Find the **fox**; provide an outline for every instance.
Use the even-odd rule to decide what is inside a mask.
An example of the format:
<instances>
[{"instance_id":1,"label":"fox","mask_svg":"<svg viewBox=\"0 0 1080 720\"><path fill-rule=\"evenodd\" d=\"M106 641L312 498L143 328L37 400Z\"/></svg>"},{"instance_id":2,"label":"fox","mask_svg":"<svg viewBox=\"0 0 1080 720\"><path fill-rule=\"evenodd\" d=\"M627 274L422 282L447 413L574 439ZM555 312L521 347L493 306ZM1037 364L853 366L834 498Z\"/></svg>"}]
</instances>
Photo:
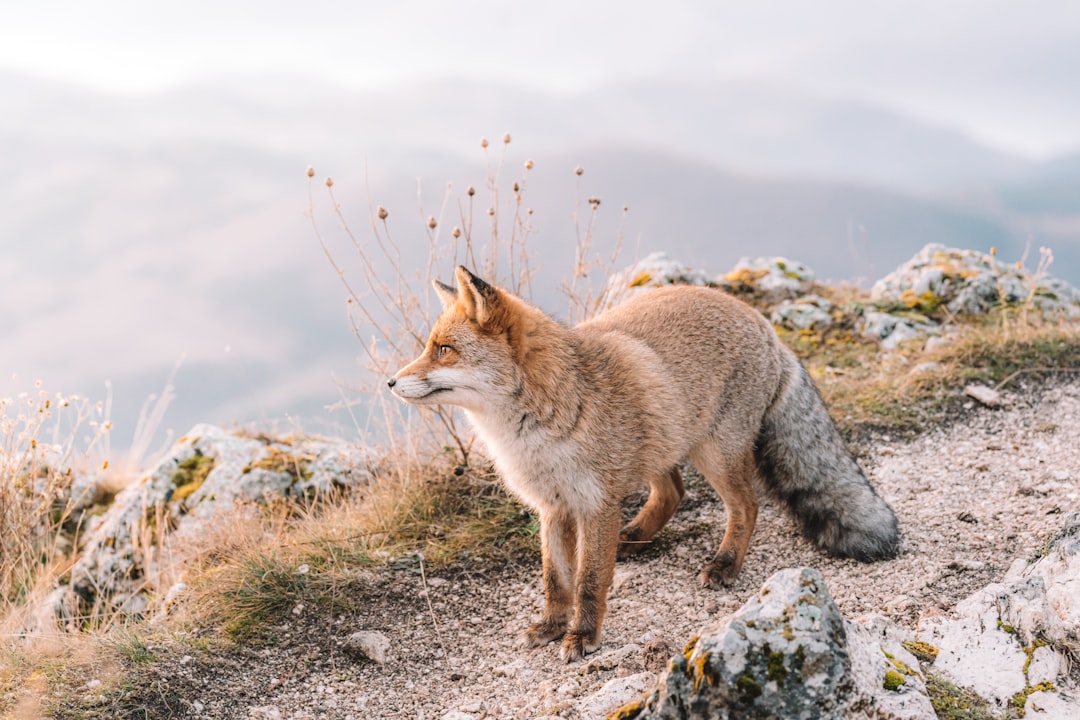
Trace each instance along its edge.
<instances>
[{"instance_id":1,"label":"fox","mask_svg":"<svg viewBox=\"0 0 1080 720\"><path fill-rule=\"evenodd\" d=\"M772 325L754 308L717 288L683 285L651 289L572 327L558 321L537 307L459 266L453 271L457 287L433 281L442 306L421 354L386 381L392 393L404 402L419 406L445 404L462 408L507 489L539 515L543 601L542 615L522 632L517 645L530 649L561 639L560 657L571 663L598 649L616 561L642 550L673 516L685 493L680 467L689 462L719 494L726 510L726 527L718 550L699 573L700 584L712 588L734 583L744 563L759 510L759 489L780 499L808 540L828 554L870 562L897 555L900 531L894 511L875 491L844 443L815 383L794 353L783 344ZM622 528L622 504L629 495L647 489L650 493L636 516Z\"/></svg>"}]
</instances>

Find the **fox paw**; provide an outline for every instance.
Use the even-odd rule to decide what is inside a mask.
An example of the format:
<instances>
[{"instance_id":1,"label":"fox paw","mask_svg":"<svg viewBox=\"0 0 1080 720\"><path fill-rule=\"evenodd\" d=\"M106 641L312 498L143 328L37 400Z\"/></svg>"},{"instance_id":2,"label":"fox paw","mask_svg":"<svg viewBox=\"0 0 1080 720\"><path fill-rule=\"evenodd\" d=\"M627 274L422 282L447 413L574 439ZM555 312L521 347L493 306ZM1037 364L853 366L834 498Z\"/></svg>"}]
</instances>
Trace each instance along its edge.
<instances>
[{"instance_id":1,"label":"fox paw","mask_svg":"<svg viewBox=\"0 0 1080 720\"><path fill-rule=\"evenodd\" d=\"M560 656L563 661L568 663L577 661L583 658L585 654L593 652L600 647L599 631L587 632L570 631L563 638L560 650Z\"/></svg>"},{"instance_id":2,"label":"fox paw","mask_svg":"<svg viewBox=\"0 0 1080 720\"><path fill-rule=\"evenodd\" d=\"M714 589L722 585L729 586L734 583L741 569L741 564L738 560L736 553L732 550L727 550L719 553L702 571L699 578L703 587Z\"/></svg>"},{"instance_id":3,"label":"fox paw","mask_svg":"<svg viewBox=\"0 0 1080 720\"><path fill-rule=\"evenodd\" d=\"M641 539L642 533L641 529L633 525L629 525L619 533L619 543L617 551L617 559L623 560L639 553L649 545L649 541Z\"/></svg>"},{"instance_id":4,"label":"fox paw","mask_svg":"<svg viewBox=\"0 0 1080 720\"><path fill-rule=\"evenodd\" d=\"M519 649L528 649L538 647L564 636L566 624L550 620L544 620L530 625L518 638L517 645Z\"/></svg>"}]
</instances>

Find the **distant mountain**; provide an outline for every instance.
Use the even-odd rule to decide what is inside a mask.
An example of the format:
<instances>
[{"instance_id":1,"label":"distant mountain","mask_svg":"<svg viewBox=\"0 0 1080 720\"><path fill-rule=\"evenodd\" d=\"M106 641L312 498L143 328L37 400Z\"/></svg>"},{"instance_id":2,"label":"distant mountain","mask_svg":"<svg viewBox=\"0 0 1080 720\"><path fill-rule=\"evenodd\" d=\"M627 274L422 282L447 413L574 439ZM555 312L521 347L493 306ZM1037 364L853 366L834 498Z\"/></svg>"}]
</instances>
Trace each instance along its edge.
<instances>
[{"instance_id":1,"label":"distant mountain","mask_svg":"<svg viewBox=\"0 0 1080 720\"><path fill-rule=\"evenodd\" d=\"M1080 215L1080 153L1057 158L1033 167L1020 178L1003 184L1001 196L1006 206L1013 210L1027 214L1068 215Z\"/></svg>"},{"instance_id":2,"label":"distant mountain","mask_svg":"<svg viewBox=\"0 0 1080 720\"><path fill-rule=\"evenodd\" d=\"M357 273L356 251L338 229L321 178L334 175L336 196L362 243L371 244L369 205L385 205L405 271L422 271L428 260L427 214L439 215L442 240L461 219L466 186L479 188L472 207L477 238L487 233L488 178L501 165L503 131L514 133L502 167L502 208L510 202L509 184L525 177L537 300L557 314L565 304L558 290L572 268L575 239L589 221L588 197L599 197L593 252L607 257L621 232L626 262L655 249L717 274L743 256L786 255L807 262L822 278L867 280L888 272L927 242L1000 250L1003 258L1019 257L1028 236L1055 249L1054 273L1080 285L1080 209L1074 201L1080 157L1035 165L981 146L954 132L926 126L873 107L810 98L773 88L717 83L639 83L574 96L451 81L362 94L300 80L232 82L149 95L108 95L16 76L0 75L5 112L0 115L0 301L0 395L7 392L12 371L59 391L101 397L105 380L112 380L118 444L122 445L146 396L158 391L179 357L185 358L168 424L180 433L195 423L259 420L311 428L352 419L321 410L342 397L333 377L347 383L359 376L359 344L345 316L344 290L322 254L308 220L306 164L316 165L316 217L349 278ZM485 155L478 146L484 134L492 141ZM522 164L527 157L536 163L526 177Z\"/></svg>"}]
</instances>

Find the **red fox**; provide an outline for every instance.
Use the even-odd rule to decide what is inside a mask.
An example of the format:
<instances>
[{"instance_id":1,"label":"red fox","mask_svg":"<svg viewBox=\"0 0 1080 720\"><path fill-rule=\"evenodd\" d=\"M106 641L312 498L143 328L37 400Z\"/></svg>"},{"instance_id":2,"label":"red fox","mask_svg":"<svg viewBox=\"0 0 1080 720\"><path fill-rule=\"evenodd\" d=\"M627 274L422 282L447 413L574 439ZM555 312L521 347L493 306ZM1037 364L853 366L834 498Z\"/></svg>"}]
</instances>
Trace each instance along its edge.
<instances>
[{"instance_id":1,"label":"red fox","mask_svg":"<svg viewBox=\"0 0 1080 720\"><path fill-rule=\"evenodd\" d=\"M757 484L784 501L805 534L819 547L833 554L869 561L895 556L900 541L895 513L874 490L846 448L811 377L761 314L739 300L716 289L680 285L649 291L576 326L567 327L511 293L490 285L460 265L456 270L457 287L434 283L444 305L421 355L387 382L395 396L416 405L448 404L463 407L508 488L539 514L545 603L541 619L523 633L520 644L531 648L562 638L561 658L572 662L597 649L616 558L642 548L671 518L684 494L679 465L688 460L720 494L726 509L727 523L720 549L699 575L704 586L732 583L742 567L758 513ZM622 500L648 485L648 502L620 532Z\"/></svg>"}]
</instances>

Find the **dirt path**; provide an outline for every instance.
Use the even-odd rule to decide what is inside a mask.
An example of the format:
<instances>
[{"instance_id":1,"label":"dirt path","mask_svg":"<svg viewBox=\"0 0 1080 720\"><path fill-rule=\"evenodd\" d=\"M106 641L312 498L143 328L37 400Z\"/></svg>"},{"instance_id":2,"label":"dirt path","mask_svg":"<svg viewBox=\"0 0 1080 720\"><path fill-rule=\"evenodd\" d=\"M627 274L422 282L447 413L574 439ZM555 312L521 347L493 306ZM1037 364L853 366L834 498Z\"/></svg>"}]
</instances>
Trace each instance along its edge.
<instances>
[{"instance_id":1,"label":"dirt path","mask_svg":"<svg viewBox=\"0 0 1080 720\"><path fill-rule=\"evenodd\" d=\"M728 593L701 589L695 577L723 534L723 506L713 491L698 478L689 478L685 502L654 548L618 567L601 649L581 664L561 664L555 644L528 652L513 649L514 639L540 608L539 562L426 577L410 571L357 575L348 593L364 599L363 610L326 618L300 612L275 631L276 644L223 655L164 648L159 654L158 698L141 698L164 716L222 718L416 718L457 720L488 718L595 717L604 702L590 706L587 699L607 684L608 705L621 695L615 678L628 678L621 696L634 696L636 686L663 667L664 659L702 627L742 605L772 573L784 567L810 565L822 570L841 609L850 617L878 611L909 627L924 612L945 610L976 589L1001 577L1014 559L1030 556L1080 501L1080 382L1044 387L1033 384L1007 394L1008 408L993 410L972 406L961 420L907 443L879 436L864 444L862 464L899 516L904 537L902 556L894 560L870 565L831 559L812 548L774 504L765 502L743 575ZM343 649L343 640L356 630L379 630L392 641L385 665L352 659Z\"/></svg>"}]
</instances>

